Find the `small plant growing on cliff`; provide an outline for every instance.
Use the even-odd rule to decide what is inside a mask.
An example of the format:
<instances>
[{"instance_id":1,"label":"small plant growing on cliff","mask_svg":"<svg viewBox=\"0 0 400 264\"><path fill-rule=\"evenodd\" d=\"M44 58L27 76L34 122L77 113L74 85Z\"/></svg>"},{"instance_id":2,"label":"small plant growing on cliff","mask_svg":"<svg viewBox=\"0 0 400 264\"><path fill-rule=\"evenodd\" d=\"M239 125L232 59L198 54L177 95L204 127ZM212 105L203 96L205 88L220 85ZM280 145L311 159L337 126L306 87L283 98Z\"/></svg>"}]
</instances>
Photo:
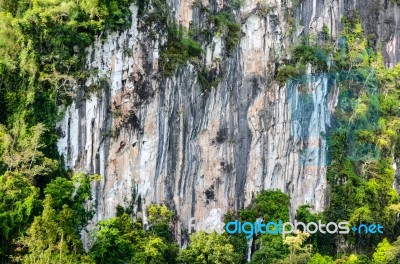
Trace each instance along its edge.
<instances>
[{"instance_id":1,"label":"small plant growing on cliff","mask_svg":"<svg viewBox=\"0 0 400 264\"><path fill-rule=\"evenodd\" d=\"M172 76L179 67L185 65L188 60L198 58L202 55L203 51L199 43L196 41L183 35L183 30L175 24L168 29L168 43L164 50L162 51L161 56L161 61L160 61L162 72L164 75L169 77Z\"/></svg>"},{"instance_id":2,"label":"small plant growing on cliff","mask_svg":"<svg viewBox=\"0 0 400 264\"><path fill-rule=\"evenodd\" d=\"M208 67L204 66L198 71L198 79L201 86L203 92L205 92L218 85L220 80L218 79L220 78L215 77L212 71Z\"/></svg>"},{"instance_id":3,"label":"small plant growing on cliff","mask_svg":"<svg viewBox=\"0 0 400 264\"><path fill-rule=\"evenodd\" d=\"M298 75L298 71L297 71L296 67L295 67L291 65L285 65L281 67L280 67L278 71L278 73L276 79L281 86L283 86L288 79L294 76Z\"/></svg>"},{"instance_id":4,"label":"small plant growing on cliff","mask_svg":"<svg viewBox=\"0 0 400 264\"><path fill-rule=\"evenodd\" d=\"M323 25L323 29L322 30L325 40L329 40L330 39L330 35L328 26L324 23Z\"/></svg>"},{"instance_id":5,"label":"small plant growing on cliff","mask_svg":"<svg viewBox=\"0 0 400 264\"><path fill-rule=\"evenodd\" d=\"M231 5L233 5L231 6L235 9L239 9L243 6L244 2L244 0L233 0Z\"/></svg>"},{"instance_id":6,"label":"small plant growing on cliff","mask_svg":"<svg viewBox=\"0 0 400 264\"><path fill-rule=\"evenodd\" d=\"M219 34L224 35L224 40L226 47L228 51L229 52L234 51L233 50L239 41L242 35L241 31L241 27L240 24L235 22L234 18L231 13L225 12L221 12L216 15L210 17L210 19L214 26L215 31Z\"/></svg>"},{"instance_id":7,"label":"small plant growing on cliff","mask_svg":"<svg viewBox=\"0 0 400 264\"><path fill-rule=\"evenodd\" d=\"M120 130L113 129L115 130L111 129L110 130L102 134L103 138L103 139L108 138L116 138L118 137L120 132L118 131Z\"/></svg>"}]
</instances>

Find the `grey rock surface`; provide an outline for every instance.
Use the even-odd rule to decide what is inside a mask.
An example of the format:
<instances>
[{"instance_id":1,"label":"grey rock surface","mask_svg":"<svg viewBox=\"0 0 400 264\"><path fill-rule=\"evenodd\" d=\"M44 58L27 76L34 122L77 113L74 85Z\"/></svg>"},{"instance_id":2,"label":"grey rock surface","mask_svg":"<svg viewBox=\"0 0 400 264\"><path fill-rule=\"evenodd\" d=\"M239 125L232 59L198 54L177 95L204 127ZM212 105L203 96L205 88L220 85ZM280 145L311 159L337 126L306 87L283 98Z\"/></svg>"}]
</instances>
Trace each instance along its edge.
<instances>
[{"instance_id":1,"label":"grey rock surface","mask_svg":"<svg viewBox=\"0 0 400 264\"><path fill-rule=\"evenodd\" d=\"M159 78L160 45L165 41L161 31L154 40L148 37L150 27L138 20L138 7L132 6L132 25L130 29L109 34L105 41L99 38L88 50L87 68L96 71L86 82L85 87L75 87L76 99L66 110L64 118L59 125L64 134L57 145L67 168L88 173L99 173L102 180L94 184L93 193L96 211L93 223L114 216L117 205L132 206L138 212L142 212L146 223L145 208L152 203L165 203L178 213L177 236L186 228L189 217L195 217L197 223L221 220L225 212L246 207L261 189L280 189L290 195L292 214L299 205L310 204L315 212L323 210L327 201L326 160L326 139L322 136L329 129L338 93L336 86L326 74L310 75L307 84L302 86L288 82L284 87L275 81L276 64L290 57L290 50L304 34L319 34L324 24L328 25L332 39L337 38L340 27L340 18L353 10L358 11L366 33L374 38L377 48L381 46L387 66L394 66L400 59L400 8L389 1L381 1L379 7L374 0L299 0L291 2L287 0L246 0L236 18L241 21L242 38L236 49L228 56L221 37L214 36L211 43L204 47L204 63L222 76L218 86L202 93L194 66L189 63L170 78ZM185 27L205 23L191 0L168 0L168 6L174 13L176 20ZM224 0L214 0L207 4L218 10L224 6ZM269 13L262 17L257 12L261 4L268 6ZM93 93L86 87L100 86ZM291 23L296 25L291 35Z\"/></svg>"}]
</instances>

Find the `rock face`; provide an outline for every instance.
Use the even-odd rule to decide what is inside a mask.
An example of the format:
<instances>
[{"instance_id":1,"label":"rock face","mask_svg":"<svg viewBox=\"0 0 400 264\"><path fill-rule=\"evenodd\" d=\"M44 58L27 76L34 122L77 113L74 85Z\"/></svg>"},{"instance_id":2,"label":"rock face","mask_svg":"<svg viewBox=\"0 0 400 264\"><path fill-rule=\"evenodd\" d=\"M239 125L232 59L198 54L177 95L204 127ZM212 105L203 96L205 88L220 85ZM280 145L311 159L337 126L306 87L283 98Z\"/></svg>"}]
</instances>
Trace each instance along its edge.
<instances>
[{"instance_id":1,"label":"rock face","mask_svg":"<svg viewBox=\"0 0 400 264\"><path fill-rule=\"evenodd\" d=\"M131 206L138 212L144 212L145 207L151 203L165 203L175 210L178 218L178 235L187 226L188 218L195 217L197 223L220 220L225 212L245 207L261 189L280 189L290 195L292 213L301 204L310 204L316 212L322 210L327 201L326 160L326 142L323 135L329 128L338 93L334 83L327 74L309 75L307 83L300 85L289 81L284 87L274 80L277 63L287 58L291 48L303 34L316 34L317 41L324 24L328 26L332 37L336 38L340 29L340 18L351 10L358 10L366 33L372 36L378 48L381 43L387 66L394 66L400 59L400 8L387 0L378 4L372 0L299 0L291 2L287 0L246 0L240 11L234 13L241 25L243 36L235 50L228 55L221 37L214 36L209 46L204 46L204 63L222 76L218 86L202 93L194 67L189 63L170 78L160 78L159 71L160 46L165 40L159 32L155 38L149 38L150 27L138 18L138 7L132 6L132 27L126 31L109 34L105 40L98 39L88 50L87 68L94 72L84 85L75 88L76 100L66 109L64 118L59 125L63 133L57 145L67 168L88 173L99 173L102 180L94 184L93 193L96 209L94 222L114 216L117 205ZM190 0L178 1L168 0L168 5L177 21L185 27L204 23L198 9ZM203 1L218 11L226 4L223 0ZM259 11L266 6L269 12L260 15Z\"/></svg>"}]
</instances>

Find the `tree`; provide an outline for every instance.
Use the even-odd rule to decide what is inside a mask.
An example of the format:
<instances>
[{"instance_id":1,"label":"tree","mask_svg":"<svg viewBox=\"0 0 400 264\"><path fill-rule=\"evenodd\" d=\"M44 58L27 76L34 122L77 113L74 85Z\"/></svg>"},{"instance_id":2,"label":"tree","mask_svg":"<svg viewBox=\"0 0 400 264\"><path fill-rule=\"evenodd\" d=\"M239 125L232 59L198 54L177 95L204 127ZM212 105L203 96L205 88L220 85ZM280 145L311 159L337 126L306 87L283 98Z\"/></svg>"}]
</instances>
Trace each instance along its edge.
<instances>
[{"instance_id":1,"label":"tree","mask_svg":"<svg viewBox=\"0 0 400 264\"><path fill-rule=\"evenodd\" d=\"M373 255L373 262L377 264L387 264L388 262L386 254L389 249L391 246L387 239L386 238L381 242L379 243Z\"/></svg>"},{"instance_id":2,"label":"tree","mask_svg":"<svg viewBox=\"0 0 400 264\"><path fill-rule=\"evenodd\" d=\"M137 246L145 236L145 234L141 224L137 222L133 222L128 215L125 213L118 217L98 222L99 230L94 233L94 243L90 251L90 255L95 259L96 263L104 264L121 263L129 262L132 258L137 250Z\"/></svg>"},{"instance_id":3,"label":"tree","mask_svg":"<svg viewBox=\"0 0 400 264\"><path fill-rule=\"evenodd\" d=\"M74 213L68 206L64 205L62 210L58 212L52 208L52 199L49 194L44 201L44 209L41 215L36 217L28 232L28 236L24 239L23 244L28 247L28 253L23 258L24 263L46 264L49 263L93 263L84 254L82 243L79 235L71 224Z\"/></svg>"},{"instance_id":4,"label":"tree","mask_svg":"<svg viewBox=\"0 0 400 264\"><path fill-rule=\"evenodd\" d=\"M316 253L307 264L332 264L334 263L331 257L327 256L323 256L318 253Z\"/></svg>"},{"instance_id":5,"label":"tree","mask_svg":"<svg viewBox=\"0 0 400 264\"><path fill-rule=\"evenodd\" d=\"M262 190L255 198L249 208L239 211L240 220L243 221L255 222L260 217L265 223L272 221L276 222L281 221L285 222L289 221L289 202L290 204L289 196L279 190ZM264 235L260 235L256 237L254 251L252 258L252 263L272 263L276 260L285 258L287 256L288 252L287 246L283 245L282 236L266 234ZM235 249L243 247L247 249L248 245L247 246L248 241L244 240L239 240L240 244L235 244ZM234 235L238 239L241 235Z\"/></svg>"},{"instance_id":6,"label":"tree","mask_svg":"<svg viewBox=\"0 0 400 264\"><path fill-rule=\"evenodd\" d=\"M229 242L228 238L224 235L220 235L215 232L208 234L202 231L201 231L190 236L191 241L187 249L181 250L178 257L178 262L184 264L233 264L240 263L240 256L234 250L233 246Z\"/></svg>"},{"instance_id":7,"label":"tree","mask_svg":"<svg viewBox=\"0 0 400 264\"><path fill-rule=\"evenodd\" d=\"M20 174L19 173L7 171L5 174L0 176L0 262L8 262L8 257L15 254L16 245L12 242L24 234L32 221L34 216L40 208L39 193L39 189L31 185L27 178Z\"/></svg>"},{"instance_id":8,"label":"tree","mask_svg":"<svg viewBox=\"0 0 400 264\"><path fill-rule=\"evenodd\" d=\"M158 252L162 252L164 260L164 263L168 263L175 264L179 249L179 245L174 242L172 232L173 228L172 224L173 218L173 212L169 210L165 204L151 204L147 210L149 223L149 227L146 233L148 233L150 241L157 242L153 245L158 245ZM162 241L155 241L156 238ZM151 246L152 242L147 245ZM161 247L165 244L165 248Z\"/></svg>"},{"instance_id":9,"label":"tree","mask_svg":"<svg viewBox=\"0 0 400 264\"><path fill-rule=\"evenodd\" d=\"M279 235L262 235L256 241L257 250L253 254L251 264L267 264L276 262L277 260L284 259L289 253L287 245L283 244L282 237Z\"/></svg>"},{"instance_id":10,"label":"tree","mask_svg":"<svg viewBox=\"0 0 400 264\"><path fill-rule=\"evenodd\" d=\"M359 260L361 259L356 255L354 254L349 255L351 256L344 256L341 258L336 260L335 263L336 264L359 264L366 263Z\"/></svg>"},{"instance_id":11,"label":"tree","mask_svg":"<svg viewBox=\"0 0 400 264\"><path fill-rule=\"evenodd\" d=\"M152 204L147 208L149 225L149 232L157 236L159 236L165 239L170 242L171 242L172 239L170 230L173 213L168 209L166 205L162 204L163 205Z\"/></svg>"},{"instance_id":12,"label":"tree","mask_svg":"<svg viewBox=\"0 0 400 264\"><path fill-rule=\"evenodd\" d=\"M303 245L303 244L307 239L310 235L310 234L302 232L298 230L296 234L296 236L287 236L283 241L284 244L288 246L289 250L289 256L282 260L277 261L276 263L283 264L306 264L311 258L311 245Z\"/></svg>"},{"instance_id":13,"label":"tree","mask_svg":"<svg viewBox=\"0 0 400 264\"><path fill-rule=\"evenodd\" d=\"M28 128L26 123L22 120L15 123L9 133L3 125L0 125L0 130L1 154L0 159L6 166L7 171L14 171L28 178L32 183L36 176L40 176L47 175L56 169L58 165L57 161L48 158L39 150L44 146L40 139L45 131L44 125L39 124L31 128Z\"/></svg>"},{"instance_id":14,"label":"tree","mask_svg":"<svg viewBox=\"0 0 400 264\"><path fill-rule=\"evenodd\" d=\"M310 235L309 233L305 233L298 230L296 236L287 236L283 241L283 243L289 247L290 254L289 256L291 260L295 254L301 252L309 252L312 250L311 249L308 244L308 246L302 246L303 244Z\"/></svg>"},{"instance_id":15,"label":"tree","mask_svg":"<svg viewBox=\"0 0 400 264\"><path fill-rule=\"evenodd\" d=\"M381 241L378 245L373 255L373 263L376 264L392 264L399 263L400 261L400 237L392 244L390 244L386 238Z\"/></svg>"},{"instance_id":16,"label":"tree","mask_svg":"<svg viewBox=\"0 0 400 264\"><path fill-rule=\"evenodd\" d=\"M392 246L388 248L386 255L387 259L389 264L393 264L398 263L400 262L400 236L392 245Z\"/></svg>"},{"instance_id":17,"label":"tree","mask_svg":"<svg viewBox=\"0 0 400 264\"><path fill-rule=\"evenodd\" d=\"M92 261L85 254L81 240L80 233L82 227L86 226L88 221L93 216L91 208L87 208L86 204L90 198L90 182L98 176L87 176L83 174L76 174L70 179L58 178L49 183L44 191L46 195L44 202L44 208L41 214L35 218L32 224L29 228L27 236L21 240L21 244L27 248L27 253L23 257L24 263L91 263Z\"/></svg>"},{"instance_id":18,"label":"tree","mask_svg":"<svg viewBox=\"0 0 400 264\"><path fill-rule=\"evenodd\" d=\"M163 238L151 236L150 237L146 237L138 244L138 248L131 260L131 263L144 264L149 264L168 263L165 257L165 253L168 249L168 244L164 242ZM175 263L174 261L170 263Z\"/></svg>"},{"instance_id":19,"label":"tree","mask_svg":"<svg viewBox=\"0 0 400 264\"><path fill-rule=\"evenodd\" d=\"M132 220L130 216L121 209L117 217L102 221L98 223L99 230L94 232L93 237L94 243L89 253L97 263L126 263L149 264L166 263L175 264L178 250L178 245L173 242L170 228L172 212L164 205L154 205L149 206L148 211L150 226L149 230L145 231L141 223Z\"/></svg>"}]
</instances>

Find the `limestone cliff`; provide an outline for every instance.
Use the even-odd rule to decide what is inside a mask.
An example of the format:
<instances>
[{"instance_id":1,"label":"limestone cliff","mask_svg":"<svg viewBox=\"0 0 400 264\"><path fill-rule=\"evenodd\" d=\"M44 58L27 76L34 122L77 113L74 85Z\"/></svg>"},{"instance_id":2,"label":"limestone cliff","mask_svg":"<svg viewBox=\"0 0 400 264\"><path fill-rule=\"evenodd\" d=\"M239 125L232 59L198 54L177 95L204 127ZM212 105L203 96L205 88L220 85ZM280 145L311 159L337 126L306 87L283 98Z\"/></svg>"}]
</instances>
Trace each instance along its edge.
<instances>
[{"instance_id":1,"label":"limestone cliff","mask_svg":"<svg viewBox=\"0 0 400 264\"><path fill-rule=\"evenodd\" d=\"M203 44L203 62L220 80L212 89L205 91L200 86L195 68L190 62L180 68L171 78L160 75L160 53L165 40L165 32L160 32L157 27L144 22L137 6L132 5L132 25L127 31L110 33L105 40L100 38L88 49L87 68L93 72L84 85L75 87L76 100L66 109L64 118L59 125L62 136L57 145L67 168L88 173L98 173L103 177L93 188L96 210L94 222L114 216L117 205L132 206L140 213L149 203L166 203L176 211L178 219L177 233L185 229L189 217L195 217L198 223L221 220L225 212L245 207L260 189L276 188L290 194L292 211L302 204L311 204L316 212L322 210L326 204L327 196L326 165L326 141L322 135L329 129L332 112L336 103L338 91L326 74L310 75L306 87L307 101L299 85L282 85L275 80L277 65L290 57L290 50L303 35L315 34L317 43L325 23L332 38L336 38L340 29L340 18L352 10L358 10L366 35L372 36L377 48L381 47L388 67L400 62L400 7L387 0L377 1L367 0L246 0L239 10L233 11L236 21L241 23L242 36L237 46L229 53L221 36L214 34L211 41ZM224 9L231 2L222 0L183 1L167 0L167 5L176 21L184 27L208 27L199 6L204 6L216 12Z\"/></svg>"}]
</instances>

